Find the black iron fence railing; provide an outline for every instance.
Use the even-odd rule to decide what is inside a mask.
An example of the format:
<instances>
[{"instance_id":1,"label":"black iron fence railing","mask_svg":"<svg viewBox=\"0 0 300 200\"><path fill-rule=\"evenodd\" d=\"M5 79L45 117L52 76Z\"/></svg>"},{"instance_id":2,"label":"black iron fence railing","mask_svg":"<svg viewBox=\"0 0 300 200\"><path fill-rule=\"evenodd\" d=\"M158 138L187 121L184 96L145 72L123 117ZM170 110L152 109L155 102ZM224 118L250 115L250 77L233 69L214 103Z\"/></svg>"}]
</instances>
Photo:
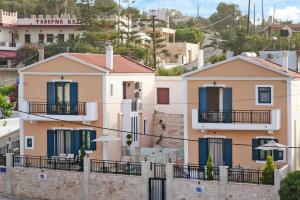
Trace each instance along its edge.
<instances>
[{"instance_id":1,"label":"black iron fence railing","mask_svg":"<svg viewBox=\"0 0 300 200\"><path fill-rule=\"evenodd\" d=\"M261 124L270 124L271 122L271 111L253 110L234 110L230 112L220 111L207 111L203 112L199 110L198 121L200 123L240 123Z\"/></svg>"},{"instance_id":2,"label":"black iron fence railing","mask_svg":"<svg viewBox=\"0 0 300 200\"><path fill-rule=\"evenodd\" d=\"M174 168L174 178L190 179L207 180L219 180L219 168L213 168L212 173L209 173L209 172L206 168L197 166L195 165L175 165ZM209 175L211 174L212 176Z\"/></svg>"},{"instance_id":3,"label":"black iron fence railing","mask_svg":"<svg viewBox=\"0 0 300 200\"><path fill-rule=\"evenodd\" d=\"M166 165L162 163L155 163L153 164L154 168L154 177L157 178L165 178L166 176Z\"/></svg>"},{"instance_id":4,"label":"black iron fence railing","mask_svg":"<svg viewBox=\"0 0 300 200\"><path fill-rule=\"evenodd\" d=\"M83 171L83 165L80 164L80 162L75 160L76 159L60 158L52 158L33 156L14 156L13 159L13 165L16 166L22 167L37 168L49 169L58 170L77 171Z\"/></svg>"},{"instance_id":5,"label":"black iron fence railing","mask_svg":"<svg viewBox=\"0 0 300 200\"><path fill-rule=\"evenodd\" d=\"M274 172L264 172L261 170L240 169L228 169L228 181L234 182L247 183L259 184L274 185Z\"/></svg>"},{"instance_id":6,"label":"black iron fence railing","mask_svg":"<svg viewBox=\"0 0 300 200\"><path fill-rule=\"evenodd\" d=\"M6 166L6 156L5 155L1 155L0 153L0 166Z\"/></svg>"},{"instance_id":7,"label":"black iron fence railing","mask_svg":"<svg viewBox=\"0 0 300 200\"><path fill-rule=\"evenodd\" d=\"M91 172L104 173L120 174L127 175L132 175L141 176L141 163L126 162L110 161L95 160L91 160Z\"/></svg>"},{"instance_id":8,"label":"black iron fence railing","mask_svg":"<svg viewBox=\"0 0 300 200\"><path fill-rule=\"evenodd\" d=\"M85 115L86 113L86 103L82 102L78 102L77 104L64 103L60 104L50 104L43 102L29 102L29 113L38 114L44 114L63 115Z\"/></svg>"}]
</instances>

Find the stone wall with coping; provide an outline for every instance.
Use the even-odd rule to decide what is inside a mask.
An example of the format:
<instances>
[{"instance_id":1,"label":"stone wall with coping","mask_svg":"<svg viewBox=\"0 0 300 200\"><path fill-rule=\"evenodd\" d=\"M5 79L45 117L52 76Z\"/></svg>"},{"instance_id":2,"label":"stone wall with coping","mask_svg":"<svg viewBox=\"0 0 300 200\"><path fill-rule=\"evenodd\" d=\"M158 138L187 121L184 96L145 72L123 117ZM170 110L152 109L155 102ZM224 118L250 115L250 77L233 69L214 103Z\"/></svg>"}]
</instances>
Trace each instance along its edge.
<instances>
[{"instance_id":1,"label":"stone wall with coping","mask_svg":"<svg viewBox=\"0 0 300 200\"><path fill-rule=\"evenodd\" d=\"M5 189L6 191L5 186L5 173L0 173L0 193L5 193L6 192Z\"/></svg>"}]
</instances>

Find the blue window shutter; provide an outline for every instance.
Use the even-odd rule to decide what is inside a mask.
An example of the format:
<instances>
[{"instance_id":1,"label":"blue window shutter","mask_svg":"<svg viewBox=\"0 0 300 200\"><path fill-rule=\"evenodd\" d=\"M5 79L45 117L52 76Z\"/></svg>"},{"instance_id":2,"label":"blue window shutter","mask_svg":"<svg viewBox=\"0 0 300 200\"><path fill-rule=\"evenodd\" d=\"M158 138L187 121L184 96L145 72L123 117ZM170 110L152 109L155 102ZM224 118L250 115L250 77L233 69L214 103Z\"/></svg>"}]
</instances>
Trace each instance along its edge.
<instances>
[{"instance_id":1,"label":"blue window shutter","mask_svg":"<svg viewBox=\"0 0 300 200\"><path fill-rule=\"evenodd\" d=\"M198 119L199 117L198 122L204 122L207 118L207 116L205 112L207 112L207 88L202 87L200 88L199 89L199 108L198 112L199 112L198 117Z\"/></svg>"},{"instance_id":2,"label":"blue window shutter","mask_svg":"<svg viewBox=\"0 0 300 200\"><path fill-rule=\"evenodd\" d=\"M231 123L232 121L232 88L223 88L223 109L225 118L224 121L226 123Z\"/></svg>"},{"instance_id":3,"label":"blue window shutter","mask_svg":"<svg viewBox=\"0 0 300 200\"><path fill-rule=\"evenodd\" d=\"M71 83L70 84L70 99L71 113L73 114L77 114L78 112L77 108L78 102L78 83L74 82L73 82Z\"/></svg>"},{"instance_id":4,"label":"blue window shutter","mask_svg":"<svg viewBox=\"0 0 300 200\"><path fill-rule=\"evenodd\" d=\"M57 145L56 134L55 130L48 130L47 133L47 155L48 157L55 156L56 154L56 147Z\"/></svg>"},{"instance_id":5,"label":"blue window shutter","mask_svg":"<svg viewBox=\"0 0 300 200\"><path fill-rule=\"evenodd\" d=\"M77 155L78 155L78 152L80 148L81 143L80 140L81 136L80 138L80 132L77 130L73 130L71 136L71 150L72 154Z\"/></svg>"},{"instance_id":6,"label":"blue window shutter","mask_svg":"<svg viewBox=\"0 0 300 200\"><path fill-rule=\"evenodd\" d=\"M56 100L55 93L56 95L55 90L55 83L53 82L47 82L47 113L52 113L56 111L52 108L55 108L55 98Z\"/></svg>"},{"instance_id":7,"label":"blue window shutter","mask_svg":"<svg viewBox=\"0 0 300 200\"><path fill-rule=\"evenodd\" d=\"M252 139L252 160L259 160L259 151L261 150L254 149L259 146L259 139Z\"/></svg>"},{"instance_id":8,"label":"blue window shutter","mask_svg":"<svg viewBox=\"0 0 300 200\"><path fill-rule=\"evenodd\" d=\"M208 155L208 143L207 138L199 138L199 153L198 151L199 155L199 167L201 167L206 166Z\"/></svg>"},{"instance_id":9,"label":"blue window shutter","mask_svg":"<svg viewBox=\"0 0 300 200\"><path fill-rule=\"evenodd\" d=\"M90 147L91 149L89 150L96 150L96 142L94 142L92 141L96 139L96 132L97 131L93 130L91 131L90 132L90 142L91 140Z\"/></svg>"},{"instance_id":10,"label":"blue window shutter","mask_svg":"<svg viewBox=\"0 0 300 200\"><path fill-rule=\"evenodd\" d=\"M230 169L232 166L232 139L224 139L223 144L223 158L225 166L228 166Z\"/></svg>"}]
</instances>

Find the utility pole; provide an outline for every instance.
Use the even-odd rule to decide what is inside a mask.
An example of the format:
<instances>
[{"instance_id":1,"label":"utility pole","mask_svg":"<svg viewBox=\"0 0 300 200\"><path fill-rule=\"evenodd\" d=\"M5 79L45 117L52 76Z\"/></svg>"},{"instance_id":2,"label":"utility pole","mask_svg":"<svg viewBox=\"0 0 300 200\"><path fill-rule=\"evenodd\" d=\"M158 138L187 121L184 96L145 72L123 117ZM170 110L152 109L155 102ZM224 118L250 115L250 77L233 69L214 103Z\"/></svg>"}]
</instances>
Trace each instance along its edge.
<instances>
[{"instance_id":1,"label":"utility pole","mask_svg":"<svg viewBox=\"0 0 300 200\"><path fill-rule=\"evenodd\" d=\"M249 0L248 3L248 13L247 26L247 32L249 35L250 21L250 8L251 0Z\"/></svg>"},{"instance_id":2,"label":"utility pole","mask_svg":"<svg viewBox=\"0 0 300 200\"><path fill-rule=\"evenodd\" d=\"M264 27L265 20L264 19L264 0L261 0L262 4L262 27Z\"/></svg>"},{"instance_id":3,"label":"utility pole","mask_svg":"<svg viewBox=\"0 0 300 200\"><path fill-rule=\"evenodd\" d=\"M121 14L120 9L120 3L121 5L120 1L122 0L119 0L118 9L118 22L117 20L118 26L118 45L120 42L120 18Z\"/></svg>"},{"instance_id":4,"label":"utility pole","mask_svg":"<svg viewBox=\"0 0 300 200\"><path fill-rule=\"evenodd\" d=\"M254 17L253 21L254 19L253 23L254 21L254 27L253 25L254 29L253 27L253 33L255 33L256 27L256 6L254 2L254 14L253 19Z\"/></svg>"}]
</instances>

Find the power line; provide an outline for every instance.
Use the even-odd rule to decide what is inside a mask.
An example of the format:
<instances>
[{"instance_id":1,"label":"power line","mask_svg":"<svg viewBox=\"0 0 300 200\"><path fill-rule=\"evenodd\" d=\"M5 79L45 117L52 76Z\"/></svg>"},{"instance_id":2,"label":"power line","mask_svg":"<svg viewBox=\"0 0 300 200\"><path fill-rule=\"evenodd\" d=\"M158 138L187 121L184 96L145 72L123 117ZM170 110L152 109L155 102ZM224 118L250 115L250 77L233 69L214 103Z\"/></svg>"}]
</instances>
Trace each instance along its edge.
<instances>
[{"instance_id":1,"label":"power line","mask_svg":"<svg viewBox=\"0 0 300 200\"><path fill-rule=\"evenodd\" d=\"M137 132L123 130L111 128L107 128L99 126L84 124L76 122L63 120L47 116L30 113L23 111L18 110L16 111L23 114L27 114L40 117L47 119L61 122L66 123L78 125L92 128L106 130L116 132L118 132L130 134L135 134L143 136L159 138L168 139L178 140L183 141L195 142L199 142L199 140L174 137L158 135L150 134L145 134ZM239 146L252 147L252 144L234 143L232 143L232 145ZM300 148L300 147L285 147L286 149L293 148ZM223 144L219 142L214 142L212 143L216 143Z\"/></svg>"}]
</instances>

